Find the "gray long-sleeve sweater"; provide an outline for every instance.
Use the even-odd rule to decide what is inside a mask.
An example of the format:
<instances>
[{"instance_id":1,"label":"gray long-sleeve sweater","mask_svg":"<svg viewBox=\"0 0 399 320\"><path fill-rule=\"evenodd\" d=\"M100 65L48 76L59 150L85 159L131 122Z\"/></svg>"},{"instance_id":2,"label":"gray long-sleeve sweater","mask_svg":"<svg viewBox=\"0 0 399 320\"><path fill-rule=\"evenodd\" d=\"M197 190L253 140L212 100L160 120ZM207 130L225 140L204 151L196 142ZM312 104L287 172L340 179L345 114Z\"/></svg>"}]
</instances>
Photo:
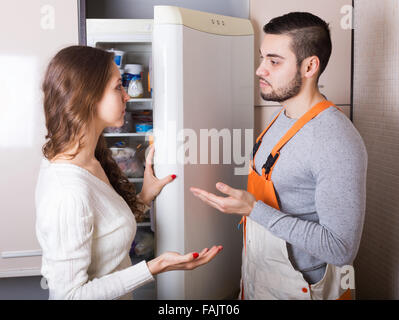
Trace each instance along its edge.
<instances>
[{"instance_id":1,"label":"gray long-sleeve sweater","mask_svg":"<svg viewBox=\"0 0 399 320\"><path fill-rule=\"evenodd\" d=\"M306 280L311 284L318 282L324 275L326 263L341 266L352 263L357 253L360 243L364 220L366 192L367 153L363 140L350 120L341 112L334 107L329 107L305 125L281 150L271 177L280 202L280 211L273 208L258 200L249 217L263 226L274 235L286 241L288 254L293 267L301 272ZM283 111L266 133L255 157L255 169L259 173L273 147L297 120L287 117Z\"/></svg>"}]
</instances>

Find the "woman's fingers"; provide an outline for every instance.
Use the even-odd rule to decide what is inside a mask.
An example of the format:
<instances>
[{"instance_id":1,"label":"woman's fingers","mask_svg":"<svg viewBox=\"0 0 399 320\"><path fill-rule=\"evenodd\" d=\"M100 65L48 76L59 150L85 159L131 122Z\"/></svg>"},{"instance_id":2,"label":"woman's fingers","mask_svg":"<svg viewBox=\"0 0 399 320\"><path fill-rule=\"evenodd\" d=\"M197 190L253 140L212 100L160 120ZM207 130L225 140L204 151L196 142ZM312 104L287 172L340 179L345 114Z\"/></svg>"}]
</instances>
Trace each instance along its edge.
<instances>
[{"instance_id":1,"label":"woman's fingers","mask_svg":"<svg viewBox=\"0 0 399 320\"><path fill-rule=\"evenodd\" d=\"M161 189L166 185L171 182L176 178L176 175L172 174L174 175L169 175L163 178L158 180L159 186L160 184L160 189Z\"/></svg>"},{"instance_id":2,"label":"woman's fingers","mask_svg":"<svg viewBox=\"0 0 399 320\"><path fill-rule=\"evenodd\" d=\"M214 246L210 249L204 248L200 253L192 252L185 255L180 255L176 253L173 253L173 257L174 263L173 261L165 271L172 270L191 270L209 262L222 250L223 246ZM171 252L167 254L172 254Z\"/></svg>"},{"instance_id":3,"label":"woman's fingers","mask_svg":"<svg viewBox=\"0 0 399 320\"><path fill-rule=\"evenodd\" d=\"M146 158L146 167L148 166L152 166L153 162L153 160L155 149L153 144L149 147L149 151Z\"/></svg>"}]
</instances>

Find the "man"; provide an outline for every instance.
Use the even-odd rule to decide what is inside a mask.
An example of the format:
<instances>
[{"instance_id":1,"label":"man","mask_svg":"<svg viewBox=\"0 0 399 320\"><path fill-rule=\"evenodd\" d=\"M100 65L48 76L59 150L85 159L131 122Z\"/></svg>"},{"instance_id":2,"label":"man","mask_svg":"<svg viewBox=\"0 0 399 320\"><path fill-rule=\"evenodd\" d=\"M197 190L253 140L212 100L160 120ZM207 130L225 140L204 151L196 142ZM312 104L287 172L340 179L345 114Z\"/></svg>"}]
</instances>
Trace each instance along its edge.
<instances>
[{"instance_id":1,"label":"man","mask_svg":"<svg viewBox=\"0 0 399 320\"><path fill-rule=\"evenodd\" d=\"M329 27L323 20L309 13L293 12L273 19L263 27L265 34L260 50L261 62L257 70L262 99L280 102L283 106L257 140L254 150L248 181L248 191L235 189L222 183L217 183L215 187L229 197L220 197L197 188L191 188L192 193L208 204L225 213L242 214L244 223L244 241L242 271L241 299L350 299L350 292L342 286L342 278L351 270L343 267L352 264L359 247L364 220L366 188L367 154L362 138L349 119L319 92L318 79L326 67L331 53L331 43Z\"/></svg>"}]
</instances>

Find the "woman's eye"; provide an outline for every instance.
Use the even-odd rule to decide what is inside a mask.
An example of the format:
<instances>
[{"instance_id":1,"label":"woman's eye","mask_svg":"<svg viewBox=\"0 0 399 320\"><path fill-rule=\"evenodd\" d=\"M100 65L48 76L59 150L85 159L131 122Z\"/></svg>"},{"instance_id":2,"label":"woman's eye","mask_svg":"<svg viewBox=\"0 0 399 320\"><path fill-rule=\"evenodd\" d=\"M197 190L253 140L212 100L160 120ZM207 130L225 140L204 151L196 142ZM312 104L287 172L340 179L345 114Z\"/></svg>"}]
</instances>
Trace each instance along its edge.
<instances>
[{"instance_id":1,"label":"woman's eye","mask_svg":"<svg viewBox=\"0 0 399 320\"><path fill-rule=\"evenodd\" d=\"M119 84L116 88L117 90L121 90L121 84Z\"/></svg>"}]
</instances>

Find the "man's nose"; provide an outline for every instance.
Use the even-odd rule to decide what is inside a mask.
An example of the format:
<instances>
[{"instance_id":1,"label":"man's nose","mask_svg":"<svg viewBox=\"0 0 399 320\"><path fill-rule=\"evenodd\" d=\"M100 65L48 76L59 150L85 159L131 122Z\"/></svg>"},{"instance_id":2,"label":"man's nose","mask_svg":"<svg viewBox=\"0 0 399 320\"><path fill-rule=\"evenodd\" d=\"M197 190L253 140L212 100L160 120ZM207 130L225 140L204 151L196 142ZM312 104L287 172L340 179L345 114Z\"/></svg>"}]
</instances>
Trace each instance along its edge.
<instances>
[{"instance_id":1,"label":"man's nose","mask_svg":"<svg viewBox=\"0 0 399 320\"><path fill-rule=\"evenodd\" d=\"M256 75L259 77L265 77L269 76L269 71L265 67L263 63L261 63L257 69L256 71Z\"/></svg>"}]
</instances>

